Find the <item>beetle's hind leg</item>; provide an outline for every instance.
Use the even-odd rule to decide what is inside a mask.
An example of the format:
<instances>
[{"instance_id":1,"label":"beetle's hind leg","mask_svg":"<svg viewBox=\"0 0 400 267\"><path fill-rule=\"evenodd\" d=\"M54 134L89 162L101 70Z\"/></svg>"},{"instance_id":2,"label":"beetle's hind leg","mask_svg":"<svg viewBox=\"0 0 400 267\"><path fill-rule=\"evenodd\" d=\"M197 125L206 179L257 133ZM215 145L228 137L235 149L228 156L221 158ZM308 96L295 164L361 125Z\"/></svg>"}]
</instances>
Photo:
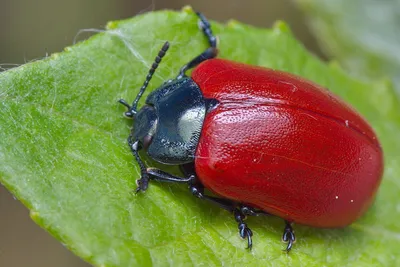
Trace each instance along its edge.
<instances>
[{"instance_id":1,"label":"beetle's hind leg","mask_svg":"<svg viewBox=\"0 0 400 267\"><path fill-rule=\"evenodd\" d=\"M283 251L289 252L292 248L293 245L296 240L296 239L293 228L292 227L292 223L288 221L285 221L285 223L284 232L282 237L282 241L288 243L286 249Z\"/></svg>"},{"instance_id":2,"label":"beetle's hind leg","mask_svg":"<svg viewBox=\"0 0 400 267\"><path fill-rule=\"evenodd\" d=\"M234 217L238 224L239 233L241 237L241 238L245 239L246 237L248 242L248 247L247 247L250 251L252 248L252 236L253 234L251 230L244 221L244 219L247 217L242 213L241 213L239 209L236 209L234 212Z\"/></svg>"}]
</instances>

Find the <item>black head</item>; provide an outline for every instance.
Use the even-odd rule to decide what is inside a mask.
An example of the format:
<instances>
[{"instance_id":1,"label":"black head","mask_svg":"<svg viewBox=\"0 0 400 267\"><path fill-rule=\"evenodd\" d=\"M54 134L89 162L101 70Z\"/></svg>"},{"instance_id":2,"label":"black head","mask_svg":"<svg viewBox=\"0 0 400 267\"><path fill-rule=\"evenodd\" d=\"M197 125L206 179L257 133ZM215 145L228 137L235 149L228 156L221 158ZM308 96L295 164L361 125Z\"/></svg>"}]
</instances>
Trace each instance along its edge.
<instances>
[{"instance_id":1,"label":"black head","mask_svg":"<svg viewBox=\"0 0 400 267\"><path fill-rule=\"evenodd\" d=\"M190 78L186 76L180 77L166 82L154 91L147 97L145 105L137 112L137 107L138 103L155 71L169 47L169 43L167 41L160 51L147 76L143 85L131 106L123 100L118 101L128 108L126 116L134 119L134 124L129 138L129 142L131 149L134 153L139 164L142 164L136 152L141 149L146 150L149 156L155 160L165 164L182 164L194 161L194 155L199 139L202 126L206 111L206 106L204 98L197 84Z\"/></svg>"}]
</instances>

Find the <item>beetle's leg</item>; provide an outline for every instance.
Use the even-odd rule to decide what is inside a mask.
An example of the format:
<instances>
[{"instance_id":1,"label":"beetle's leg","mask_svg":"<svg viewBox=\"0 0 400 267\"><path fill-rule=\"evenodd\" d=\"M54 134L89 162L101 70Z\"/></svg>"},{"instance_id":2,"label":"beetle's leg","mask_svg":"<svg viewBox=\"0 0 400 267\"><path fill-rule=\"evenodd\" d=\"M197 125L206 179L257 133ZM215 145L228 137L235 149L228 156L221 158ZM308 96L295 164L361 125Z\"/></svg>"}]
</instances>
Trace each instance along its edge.
<instances>
[{"instance_id":1,"label":"beetle's leg","mask_svg":"<svg viewBox=\"0 0 400 267\"><path fill-rule=\"evenodd\" d=\"M190 191L197 197L205 199L213 202L218 206L232 213L237 207L245 216L251 216L270 215L270 214L261 210L257 210L249 206L238 203L227 199L208 196L204 194L204 186L200 183L196 182L196 183L192 182ZM193 163L186 163L188 164L183 164L179 166L184 175L188 177L191 176L195 176L195 169ZM194 191L200 192L196 194ZM194 189L191 188L196 188Z\"/></svg>"},{"instance_id":2,"label":"beetle's leg","mask_svg":"<svg viewBox=\"0 0 400 267\"><path fill-rule=\"evenodd\" d=\"M283 242L287 242L288 244L285 250L283 251L289 252L291 249L293 245L296 240L293 228L292 227L292 223L288 221L285 221L284 234L283 232L282 240Z\"/></svg>"},{"instance_id":3,"label":"beetle's leg","mask_svg":"<svg viewBox=\"0 0 400 267\"><path fill-rule=\"evenodd\" d=\"M137 140L133 140L131 134L128 138L128 144L140 168L141 174L141 178L136 181L137 185L136 193L140 192L141 191L146 191L146 190L148 186L149 179L150 179L143 161L142 161L138 152L140 148L139 147L139 143Z\"/></svg>"},{"instance_id":4,"label":"beetle's leg","mask_svg":"<svg viewBox=\"0 0 400 267\"><path fill-rule=\"evenodd\" d=\"M210 45L210 47L208 48L202 53L193 59L188 63L181 68L178 77L177 75L177 79L179 79L186 76L185 72L190 69L195 67L202 62L209 59L216 57L218 53L217 46L217 38L213 35L209 21L206 19L204 15L198 12L196 12L196 13L199 18L199 26L202 31L207 38Z\"/></svg>"},{"instance_id":5,"label":"beetle's leg","mask_svg":"<svg viewBox=\"0 0 400 267\"><path fill-rule=\"evenodd\" d=\"M202 184L198 182L194 174L189 174L184 178L172 175L159 169L153 168L148 168L146 172L149 176L149 179L152 180L162 182L186 183L189 185L189 189L192 194L197 197L211 202L226 210L230 212L234 212L236 205L238 204L230 200L204 195L204 188Z\"/></svg>"},{"instance_id":6,"label":"beetle's leg","mask_svg":"<svg viewBox=\"0 0 400 267\"><path fill-rule=\"evenodd\" d=\"M198 198L208 201L216 205L221 208L226 210L234 214L234 218L238 224L239 233L242 239L247 238L248 244L248 249L252 249L252 236L253 234L251 230L244 221L246 216L250 216L269 215L268 213L261 211L245 205L241 205L236 202L227 199L209 196L204 194L204 186L197 181L196 177L193 173L193 167L190 163L186 165L181 167L188 176L187 178L180 178L176 176L170 174L158 169L152 168L148 168L147 171L151 180L166 182L171 182L188 183L190 192Z\"/></svg>"},{"instance_id":7,"label":"beetle's leg","mask_svg":"<svg viewBox=\"0 0 400 267\"><path fill-rule=\"evenodd\" d=\"M176 176L155 168L148 168L147 171L150 180L162 182L167 182L186 183L189 185L189 189L192 194L198 198L206 200L230 212L234 212L235 210L239 210L244 216L248 215L253 216L257 216L262 213L265 213L261 211L257 211L250 207L244 205L240 205L236 202L227 199L210 196L204 194L204 186L198 182L196 176L192 172L186 171L187 177L183 178Z\"/></svg>"},{"instance_id":8,"label":"beetle's leg","mask_svg":"<svg viewBox=\"0 0 400 267\"><path fill-rule=\"evenodd\" d=\"M185 178L180 177L170 174L159 169L153 168L148 168L147 171L151 180L162 182L169 182L182 183L186 183L190 184L196 180L194 179L196 179L194 175L191 175Z\"/></svg>"},{"instance_id":9,"label":"beetle's leg","mask_svg":"<svg viewBox=\"0 0 400 267\"><path fill-rule=\"evenodd\" d=\"M213 197L204 195L204 187L200 184L196 185L191 185L190 190L192 194L201 199L203 199L213 203L222 208L234 214L234 217L238 224L239 233L241 238L247 238L248 244L247 248L251 250L252 246L252 236L253 234L251 230L244 221L244 220L248 214L243 213L248 212L252 215L257 213L252 208L245 206L241 206L237 207L237 203L233 201L226 199Z\"/></svg>"},{"instance_id":10,"label":"beetle's leg","mask_svg":"<svg viewBox=\"0 0 400 267\"><path fill-rule=\"evenodd\" d=\"M251 230L244 221L244 219L247 217L238 209L237 208L234 212L234 217L238 224L239 233L240 235L243 239L247 237L248 245L248 247L247 248L251 250L252 248L252 236L253 234Z\"/></svg>"},{"instance_id":11,"label":"beetle's leg","mask_svg":"<svg viewBox=\"0 0 400 267\"><path fill-rule=\"evenodd\" d=\"M213 34L211 28L211 26L208 20L202 13L198 12L196 12L196 14L199 18L199 27L207 38L210 45L210 47L212 47L216 48L217 46L217 39Z\"/></svg>"},{"instance_id":12,"label":"beetle's leg","mask_svg":"<svg viewBox=\"0 0 400 267\"><path fill-rule=\"evenodd\" d=\"M197 180L193 163L186 163L188 164L184 164L180 165L180 168L186 177L194 177L195 179L189 183L189 189L192 194L197 197L208 201L218 206L223 209L228 210L226 211L232 212L234 211L238 204L238 203L227 199L209 196L204 194L204 186Z\"/></svg>"},{"instance_id":13,"label":"beetle's leg","mask_svg":"<svg viewBox=\"0 0 400 267\"><path fill-rule=\"evenodd\" d=\"M189 187L190 192L196 197L210 202L213 204L217 205L217 206L230 212L234 212L238 203L235 202L227 199L209 196L204 194L204 187L201 183L197 183L195 182L194 184L190 184Z\"/></svg>"}]
</instances>

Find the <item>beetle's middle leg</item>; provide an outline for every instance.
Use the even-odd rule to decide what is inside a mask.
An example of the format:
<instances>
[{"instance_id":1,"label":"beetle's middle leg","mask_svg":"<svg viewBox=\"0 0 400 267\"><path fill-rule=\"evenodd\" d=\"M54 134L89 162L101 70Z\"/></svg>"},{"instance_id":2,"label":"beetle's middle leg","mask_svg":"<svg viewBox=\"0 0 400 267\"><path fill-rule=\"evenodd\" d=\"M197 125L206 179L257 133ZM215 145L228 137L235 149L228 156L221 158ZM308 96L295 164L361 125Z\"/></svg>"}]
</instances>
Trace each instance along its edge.
<instances>
[{"instance_id":1,"label":"beetle's middle leg","mask_svg":"<svg viewBox=\"0 0 400 267\"><path fill-rule=\"evenodd\" d=\"M190 192L195 196L199 198L207 201L221 208L233 213L235 219L238 224L238 228L240 236L244 239L247 238L248 244L248 249L252 249L252 236L253 234L251 230L244 221L247 216L271 215L261 210L257 210L249 206L241 204L231 200L227 199L210 196L204 194L204 186L199 182L194 174L190 174L185 178L181 178L170 174L158 169L152 168L148 168L147 171L151 180L163 182L167 182L188 183Z\"/></svg>"}]
</instances>

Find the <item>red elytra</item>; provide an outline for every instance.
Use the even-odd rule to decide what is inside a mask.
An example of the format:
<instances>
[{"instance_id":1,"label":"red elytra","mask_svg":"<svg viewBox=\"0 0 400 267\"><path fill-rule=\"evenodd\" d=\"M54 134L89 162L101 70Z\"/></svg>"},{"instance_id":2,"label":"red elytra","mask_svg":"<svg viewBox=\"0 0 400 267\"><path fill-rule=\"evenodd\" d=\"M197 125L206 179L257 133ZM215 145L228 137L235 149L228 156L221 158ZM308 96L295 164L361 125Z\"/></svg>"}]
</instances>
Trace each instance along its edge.
<instances>
[{"instance_id":1,"label":"red elytra","mask_svg":"<svg viewBox=\"0 0 400 267\"><path fill-rule=\"evenodd\" d=\"M362 215L370 205L380 183L383 171L383 157L380 145L374 132L365 120L353 109L340 99L325 89L300 77L284 72L242 64L220 59L210 59L200 64L192 73L192 78L199 86L205 98L216 99L220 102L216 108L208 113L205 119L195 157L195 169L198 177L205 187L223 197L253 206L290 221L315 227L342 227L350 224Z\"/></svg>"}]
</instances>

